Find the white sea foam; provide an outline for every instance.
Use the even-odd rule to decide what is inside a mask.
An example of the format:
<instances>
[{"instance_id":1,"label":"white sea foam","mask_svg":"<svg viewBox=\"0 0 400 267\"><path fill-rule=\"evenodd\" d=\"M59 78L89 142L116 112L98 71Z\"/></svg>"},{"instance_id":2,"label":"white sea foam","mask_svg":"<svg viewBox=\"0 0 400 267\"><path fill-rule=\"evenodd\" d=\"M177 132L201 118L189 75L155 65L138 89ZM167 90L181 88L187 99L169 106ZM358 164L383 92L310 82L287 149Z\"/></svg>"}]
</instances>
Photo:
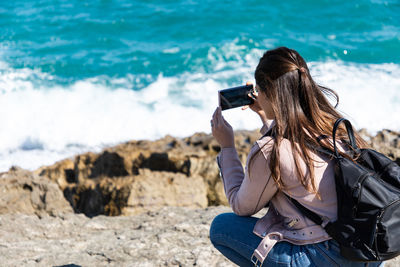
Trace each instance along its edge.
<instances>
[{"instance_id":1,"label":"white sea foam","mask_svg":"<svg viewBox=\"0 0 400 267\"><path fill-rule=\"evenodd\" d=\"M387 128L387 129L400 130L400 66L395 64L345 64L341 62L329 62L323 63L315 62L311 64L311 70L316 81L335 90L339 94L340 100L338 108L344 115L351 119L357 128L366 128L373 134L377 131Z\"/></svg>"},{"instance_id":2,"label":"white sea foam","mask_svg":"<svg viewBox=\"0 0 400 267\"><path fill-rule=\"evenodd\" d=\"M179 52L180 50L180 48L178 47L172 47L174 48L165 49L162 51L163 53L168 54L175 54Z\"/></svg>"},{"instance_id":3,"label":"white sea foam","mask_svg":"<svg viewBox=\"0 0 400 267\"><path fill-rule=\"evenodd\" d=\"M140 91L128 90L126 85L135 78L117 79L97 77L76 82L68 86L49 84L54 77L36 70L24 69L13 69L4 63L0 63L0 171L4 171L14 164L29 169L34 169L87 150L98 151L105 146L133 139L156 139L168 134L180 137L187 136L199 131L210 132L209 120L217 104L217 90L231 86L227 80L237 77L243 77L243 83L252 79L254 69L261 52L256 50L240 60L235 54L221 58L218 52L211 49L208 60L214 61L216 68L215 72L184 73L174 77L158 76L155 81ZM337 91L340 97L339 109L352 119L357 128L367 128L371 133L386 128L400 131L400 66L395 64L350 64L334 61L330 62L310 62L311 71L317 81ZM260 126L259 119L249 110L235 109L223 112L225 116L235 129L255 129ZM103 84L112 84L112 88ZM108 83L103 82L108 79Z\"/></svg>"}]
</instances>

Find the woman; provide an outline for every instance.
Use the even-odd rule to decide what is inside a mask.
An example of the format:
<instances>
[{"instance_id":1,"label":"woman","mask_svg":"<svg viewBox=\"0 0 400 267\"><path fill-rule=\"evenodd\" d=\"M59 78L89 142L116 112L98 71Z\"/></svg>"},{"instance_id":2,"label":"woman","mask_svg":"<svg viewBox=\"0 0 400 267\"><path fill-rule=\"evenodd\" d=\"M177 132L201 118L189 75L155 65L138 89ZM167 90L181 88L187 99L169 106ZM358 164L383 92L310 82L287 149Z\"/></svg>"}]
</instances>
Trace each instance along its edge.
<instances>
[{"instance_id":1,"label":"woman","mask_svg":"<svg viewBox=\"0 0 400 267\"><path fill-rule=\"evenodd\" d=\"M364 263L348 261L340 255L338 244L326 233L324 229L307 218L291 203L288 196L296 200L304 206L325 218L326 222L337 220L337 202L334 177L333 161L311 148L321 146L332 149L331 135L334 122L341 116L329 102L324 93L329 93L338 99L336 94L330 89L319 86L314 82L304 59L295 51L284 47L268 51L261 58L255 72L256 88L258 94L254 97L255 103L249 107L258 114L263 124L261 131L263 135L253 146L248 157L244 171L235 149L233 129L222 116L220 107L214 112L211 122L213 135L222 148L217 158L221 173L225 192L234 213L220 214L213 220L210 231L210 239L214 246L233 262L241 266L302 266L364 266ZM269 204L268 213L260 219L250 216L255 214ZM349 150L344 139L341 143L341 152L345 157L344 150ZM365 142L356 134L358 147L365 147ZM346 135L344 129L340 128L338 133L343 139ZM378 266L382 263L369 263L369 266Z\"/></svg>"}]
</instances>

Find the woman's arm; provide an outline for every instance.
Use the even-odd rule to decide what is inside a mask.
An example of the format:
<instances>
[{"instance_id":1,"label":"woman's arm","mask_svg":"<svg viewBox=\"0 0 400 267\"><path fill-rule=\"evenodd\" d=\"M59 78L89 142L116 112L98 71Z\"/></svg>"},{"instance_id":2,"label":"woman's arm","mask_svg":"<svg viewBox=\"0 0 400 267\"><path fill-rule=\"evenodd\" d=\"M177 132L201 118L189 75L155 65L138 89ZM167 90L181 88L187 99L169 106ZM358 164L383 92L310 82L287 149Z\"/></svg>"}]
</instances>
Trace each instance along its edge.
<instances>
[{"instance_id":1,"label":"woman's arm","mask_svg":"<svg viewBox=\"0 0 400 267\"><path fill-rule=\"evenodd\" d=\"M222 149L218 159L225 192L231 207L236 214L242 216L248 216L256 213L266 205L277 191L276 185L270 174L268 161L263 154L256 143L249 154L248 161L244 172L237 153L234 148L230 148Z\"/></svg>"},{"instance_id":2,"label":"woman's arm","mask_svg":"<svg viewBox=\"0 0 400 267\"><path fill-rule=\"evenodd\" d=\"M271 177L268 162L264 152L263 154L258 144L254 145L249 154L245 173L234 145L234 140L233 129L229 124L222 116L221 109L218 107L215 111L211 120L212 132L213 135L221 147L221 152L217 159L221 172L225 193L234 212L239 215L245 216L254 214L265 206L276 192L277 190L275 183ZM268 144L262 148L265 150Z\"/></svg>"}]
</instances>

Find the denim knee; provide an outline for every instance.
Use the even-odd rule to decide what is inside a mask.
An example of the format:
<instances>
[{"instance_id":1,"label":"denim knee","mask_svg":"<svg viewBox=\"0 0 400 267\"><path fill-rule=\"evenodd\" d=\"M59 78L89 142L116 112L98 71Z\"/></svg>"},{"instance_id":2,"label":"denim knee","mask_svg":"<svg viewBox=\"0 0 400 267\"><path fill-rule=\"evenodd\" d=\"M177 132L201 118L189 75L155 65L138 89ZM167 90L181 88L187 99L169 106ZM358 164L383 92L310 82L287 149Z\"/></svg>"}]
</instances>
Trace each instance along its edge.
<instances>
[{"instance_id":1,"label":"denim knee","mask_svg":"<svg viewBox=\"0 0 400 267\"><path fill-rule=\"evenodd\" d=\"M224 213L217 215L213 220L210 227L210 233L209 231L210 239L211 243L215 245L217 243L216 241L216 237L219 235L224 234L224 230L226 230L226 225L232 222L232 218L237 215L233 214L235 213Z\"/></svg>"}]
</instances>

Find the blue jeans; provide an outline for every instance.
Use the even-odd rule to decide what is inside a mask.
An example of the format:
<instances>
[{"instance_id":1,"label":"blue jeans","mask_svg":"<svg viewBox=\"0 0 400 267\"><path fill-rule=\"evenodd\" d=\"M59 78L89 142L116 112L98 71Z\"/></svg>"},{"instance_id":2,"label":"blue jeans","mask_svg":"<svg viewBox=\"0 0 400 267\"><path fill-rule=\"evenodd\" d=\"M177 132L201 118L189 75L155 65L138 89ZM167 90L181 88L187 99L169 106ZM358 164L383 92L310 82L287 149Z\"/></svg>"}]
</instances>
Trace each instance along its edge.
<instances>
[{"instance_id":1,"label":"blue jeans","mask_svg":"<svg viewBox=\"0 0 400 267\"><path fill-rule=\"evenodd\" d=\"M261 238L256 235L252 232L255 224L258 219L254 217L246 217L238 216L233 213L224 213L215 217L210 228L210 239L215 248L231 261L240 266L254 266L250 260L253 253L261 241ZM262 266L297 266L301 267L308 266L365 266L365 263L349 261L341 256L337 242L333 240L313 244L305 245L294 245L284 241L276 243L269 253ZM367 265L372 267L385 265L380 262L374 262Z\"/></svg>"}]
</instances>

